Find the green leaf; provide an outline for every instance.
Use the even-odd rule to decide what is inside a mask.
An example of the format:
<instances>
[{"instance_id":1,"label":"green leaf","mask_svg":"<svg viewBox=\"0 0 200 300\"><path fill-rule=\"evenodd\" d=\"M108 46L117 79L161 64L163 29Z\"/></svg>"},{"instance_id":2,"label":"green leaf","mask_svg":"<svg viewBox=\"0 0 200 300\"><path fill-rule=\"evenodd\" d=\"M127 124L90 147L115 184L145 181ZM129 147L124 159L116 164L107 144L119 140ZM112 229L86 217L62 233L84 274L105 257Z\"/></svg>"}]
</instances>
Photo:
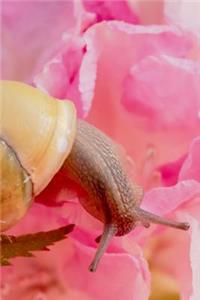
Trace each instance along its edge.
<instances>
[{"instance_id":1,"label":"green leaf","mask_svg":"<svg viewBox=\"0 0 200 300\"><path fill-rule=\"evenodd\" d=\"M50 250L46 247L53 244L58 241L65 239L67 234L73 230L74 226L75 225L71 224L66 226L53 230L45 232L37 232L37 233L18 236L6 235L1 235L0 250L1 250L0 257L0 265L5 266L10 265L10 258L19 257L19 256L30 257L34 256L31 251Z\"/></svg>"}]
</instances>

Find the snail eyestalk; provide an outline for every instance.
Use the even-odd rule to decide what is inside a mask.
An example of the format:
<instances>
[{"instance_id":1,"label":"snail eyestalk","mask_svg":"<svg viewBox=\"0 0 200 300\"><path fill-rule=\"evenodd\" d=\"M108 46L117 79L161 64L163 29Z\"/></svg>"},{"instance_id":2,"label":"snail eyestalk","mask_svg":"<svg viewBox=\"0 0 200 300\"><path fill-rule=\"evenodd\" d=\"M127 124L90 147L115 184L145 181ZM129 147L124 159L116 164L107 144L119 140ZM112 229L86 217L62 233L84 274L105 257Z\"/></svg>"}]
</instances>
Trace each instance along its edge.
<instances>
[{"instance_id":1,"label":"snail eyestalk","mask_svg":"<svg viewBox=\"0 0 200 300\"><path fill-rule=\"evenodd\" d=\"M140 208L138 208L137 211L139 217L142 223L145 224L149 222L150 223L159 224L175 228L183 230L188 230L190 227L189 223L185 222L180 222L169 220L165 218L158 216L152 213L146 211Z\"/></svg>"}]
</instances>

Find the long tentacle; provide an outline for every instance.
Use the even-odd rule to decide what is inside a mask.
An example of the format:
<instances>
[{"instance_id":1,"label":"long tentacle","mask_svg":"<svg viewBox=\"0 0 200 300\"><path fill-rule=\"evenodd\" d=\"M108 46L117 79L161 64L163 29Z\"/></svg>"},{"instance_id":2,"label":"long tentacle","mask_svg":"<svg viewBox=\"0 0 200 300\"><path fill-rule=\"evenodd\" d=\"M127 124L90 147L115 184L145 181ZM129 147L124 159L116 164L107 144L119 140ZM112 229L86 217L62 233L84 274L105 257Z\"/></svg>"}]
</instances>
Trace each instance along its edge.
<instances>
[{"instance_id":1,"label":"long tentacle","mask_svg":"<svg viewBox=\"0 0 200 300\"><path fill-rule=\"evenodd\" d=\"M137 213L141 222L148 222L158 224L160 224L176 228L183 230L188 230L190 226L189 225L187 222L176 222L178 221L169 220L163 217L158 216L152 213L146 211L140 208L138 208L137 211Z\"/></svg>"}]
</instances>

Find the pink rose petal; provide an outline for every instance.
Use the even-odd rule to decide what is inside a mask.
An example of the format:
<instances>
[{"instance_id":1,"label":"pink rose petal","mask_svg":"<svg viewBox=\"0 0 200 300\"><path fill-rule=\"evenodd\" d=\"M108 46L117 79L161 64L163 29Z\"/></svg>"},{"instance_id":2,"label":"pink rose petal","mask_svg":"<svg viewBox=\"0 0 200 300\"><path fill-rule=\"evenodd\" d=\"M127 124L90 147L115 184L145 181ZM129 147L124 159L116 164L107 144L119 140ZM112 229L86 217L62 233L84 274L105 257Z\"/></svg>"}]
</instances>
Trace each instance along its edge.
<instances>
[{"instance_id":1,"label":"pink rose petal","mask_svg":"<svg viewBox=\"0 0 200 300\"><path fill-rule=\"evenodd\" d=\"M191 282L192 273L189 256L190 256L190 240L188 232L177 231L173 229L168 229L157 235L155 233L150 237L146 237L146 246L145 248L150 257L149 259L152 266L153 266L154 270L158 270L164 274L170 276L174 280L177 285L180 295L180 299L189 299L192 289L192 280ZM187 218L183 215L181 215L182 220Z\"/></svg>"},{"instance_id":2,"label":"pink rose petal","mask_svg":"<svg viewBox=\"0 0 200 300\"><path fill-rule=\"evenodd\" d=\"M46 63L41 71L35 76L33 81L35 86L51 95L60 99L68 99L73 100L76 106L77 110L78 116L83 116L83 114L87 112L82 101L81 100L81 96L79 90L79 84L78 80L79 76L79 70L82 58L85 50L84 49L85 45L83 40L79 37L75 36L74 37L66 36L64 39L63 44L60 48L59 53L54 56Z\"/></svg>"},{"instance_id":3,"label":"pink rose petal","mask_svg":"<svg viewBox=\"0 0 200 300\"><path fill-rule=\"evenodd\" d=\"M12 228L6 233L11 234L25 234L54 229L68 224L69 223L65 220L64 222L58 210L55 209L55 207L51 208L52 207L47 207L41 204L34 202L29 210L28 210L26 215Z\"/></svg>"},{"instance_id":4,"label":"pink rose petal","mask_svg":"<svg viewBox=\"0 0 200 300\"><path fill-rule=\"evenodd\" d=\"M164 6L164 11L166 18L168 22L173 22L178 25L183 27L188 30L188 29L192 31L197 34L200 34L200 5L199 1L191 2L181 0L179 1L165 1Z\"/></svg>"},{"instance_id":5,"label":"pink rose petal","mask_svg":"<svg viewBox=\"0 0 200 300\"><path fill-rule=\"evenodd\" d=\"M129 3L129 1L112 1L114 0L108 1L102 1L96 0L92 1L84 0L83 2L86 9L91 12L96 14L96 22L100 22L104 20L118 20L125 21L129 23L138 23L138 19L134 12Z\"/></svg>"},{"instance_id":6,"label":"pink rose petal","mask_svg":"<svg viewBox=\"0 0 200 300\"><path fill-rule=\"evenodd\" d=\"M124 88L123 83L132 65L136 65L144 59L144 57L152 55L157 56L164 53L170 55L181 57L186 56L191 45L187 37L180 32L170 27L164 26L152 26L146 27L126 24L122 22L110 21L105 23L101 23L90 28L85 34L86 43L89 47L83 59L80 78L81 83L88 68L91 71L86 76L88 84L95 81L95 85L93 101L88 120L107 133L126 148L127 152L133 157L137 163L141 163L141 155L144 156L146 149L149 144L153 144L159 154L157 157L157 164L163 163L169 160L178 159L186 150L191 137L195 135L194 131L189 130L188 136L182 129L177 132L172 128L167 133L162 130L149 130L149 125L152 121L150 113L145 115L145 125L142 117L130 112L121 105L121 99L124 92ZM171 143L172 139L176 140L180 140L172 150ZM89 62L94 62L92 68L85 60L86 56ZM90 95L85 94L85 99L91 95L91 88ZM166 89L163 84L163 94ZM157 81L152 83L157 86ZM156 121L159 115L156 115ZM139 107L135 107L136 111Z\"/></svg>"},{"instance_id":7,"label":"pink rose petal","mask_svg":"<svg viewBox=\"0 0 200 300\"><path fill-rule=\"evenodd\" d=\"M137 0L136 0L129 1L130 4L138 16L142 24L148 25L151 24L162 24L163 22L164 13L163 12L164 4L165 0L157 1L149 1Z\"/></svg>"},{"instance_id":8,"label":"pink rose petal","mask_svg":"<svg viewBox=\"0 0 200 300\"><path fill-rule=\"evenodd\" d=\"M31 300L40 296L46 297L51 300L56 299L64 299L68 296L72 299L78 299L78 295L82 299L97 299L101 300L114 299L118 300L125 299L129 300L136 299L147 300L149 293L150 277L147 264L142 256L141 252L135 256L122 251L117 253L111 252L104 255L97 271L94 275L88 271L88 267L96 251L96 247L89 247L69 237L67 240L60 241L51 247L51 251L47 252L35 252L35 258L16 258L12 260L13 266L3 268L2 273L2 290L7 300L12 300L15 296L15 300L22 299ZM20 222L12 232L19 234L27 225L26 232L49 229L53 226L61 224L56 216L55 210L55 220L53 220L52 215L53 210L40 205L34 204L28 215Z\"/></svg>"},{"instance_id":9,"label":"pink rose petal","mask_svg":"<svg viewBox=\"0 0 200 300\"><path fill-rule=\"evenodd\" d=\"M149 116L152 121L152 126L165 129L173 126L174 129L181 127L186 129L191 128L200 128L200 120L199 116L200 106L200 65L192 61L162 55L158 57L153 56L149 56L136 65L133 66L131 70L130 75L127 79L125 87L125 93L123 99L123 103L129 111L140 114L144 117ZM190 82L190 87L188 88L188 82Z\"/></svg>"},{"instance_id":10,"label":"pink rose petal","mask_svg":"<svg viewBox=\"0 0 200 300\"><path fill-rule=\"evenodd\" d=\"M46 3L39 1L31 2L33 1L14 2L4 1L2 5L2 24L3 42L2 40L3 50L2 54L3 56L2 77L5 79L26 80L30 78L34 68L36 67L38 60L43 50L46 49L52 45L53 41L57 39L66 26L70 27L73 23L73 15L69 13L73 5L69 2L59 2L61 3L52 2ZM56 26L52 28L52 24L56 24Z\"/></svg>"},{"instance_id":11,"label":"pink rose petal","mask_svg":"<svg viewBox=\"0 0 200 300\"><path fill-rule=\"evenodd\" d=\"M173 211L183 204L187 202L196 197L200 197L200 183L199 183L194 180L184 180L186 181L181 181L174 185L176 186L155 188L145 193L144 199L143 199L141 207L144 209L159 215L167 214Z\"/></svg>"},{"instance_id":12,"label":"pink rose petal","mask_svg":"<svg viewBox=\"0 0 200 300\"><path fill-rule=\"evenodd\" d=\"M155 177L158 165L170 166L171 170L159 170L169 184L176 183L180 165L171 166L168 162L177 160L184 156L192 138L199 134L200 66L187 58L194 58L195 40L175 27L165 26L138 26L116 21L102 22L87 29L92 24L99 20L117 18L132 23L137 22L129 1L116 3L103 1L90 3L78 1L66 3L49 3L48 10L40 1L32 3L6 3L3 18L5 44L3 55L5 62L3 66L5 78L26 80L34 82L36 86L59 98L71 98L76 104L79 116L84 117L91 108L88 120L95 124L124 146L137 163L138 170L142 172L137 176L148 183L148 187L142 204L143 208L159 215L174 214L184 222L186 217L180 209L185 209L191 216L191 248L188 233L171 230L153 230L140 229L121 239L116 237L103 257L96 274L92 274L86 271L96 250L94 239L103 226L80 208L77 198L64 189L60 189L63 183L64 177L51 189L43 194L39 200L45 202L45 196L48 205L59 205L52 208L34 203L27 215L9 232L20 233L48 230L70 222L76 223L77 227L68 239L54 245L48 253L38 252L35 258L23 258L13 259L13 268L4 268L2 290L4 298L10 300L54 299L89 300L125 299L146 300L149 296L150 274L140 246L144 246L144 231L150 237L158 239L158 246L153 262L154 266L172 274L179 284L182 298L188 300L192 290L191 300L199 300L199 260L197 256L200 213L199 206L200 188L198 168L199 139L194 140L179 177L180 181L175 186L150 188L161 183ZM153 9L149 14L149 20L142 9L142 2L138 5L142 21L151 24L154 17L157 23L162 22L162 3L154 4L158 13L155 17ZM192 21L191 28L198 28L198 20L194 20L195 26ZM30 19L30 13L38 16ZM149 148L153 154L149 157ZM150 4L144 3L148 9Z\"/></svg>"},{"instance_id":13,"label":"pink rose petal","mask_svg":"<svg viewBox=\"0 0 200 300\"><path fill-rule=\"evenodd\" d=\"M179 173L185 160L186 156L184 156L177 160L158 167L158 169L161 175L162 179L162 184L165 186L175 185L177 183L179 175Z\"/></svg>"},{"instance_id":14,"label":"pink rose petal","mask_svg":"<svg viewBox=\"0 0 200 300\"><path fill-rule=\"evenodd\" d=\"M94 274L87 272L87 268L92 256L94 255L94 251L90 248L84 247L76 243L75 246L75 256L69 261L69 269L66 269L66 277L78 286L81 286L87 293L92 295L94 299L105 300L110 299L114 299L118 300L125 299L129 300L136 299L146 300L148 298L149 290L149 273L145 261L141 258L135 258L127 254L105 254L99 266L98 272ZM113 278L110 282L109 278Z\"/></svg>"},{"instance_id":15,"label":"pink rose petal","mask_svg":"<svg viewBox=\"0 0 200 300\"><path fill-rule=\"evenodd\" d=\"M94 274L89 272L87 268L95 251L93 250L69 239L68 241L63 241L58 243L47 253L40 253L36 254L35 258L20 258L16 259L12 267L4 267L2 274L2 285L4 289L4 293L8 300L14 300L22 299L31 300L40 295L51 300L55 299L64 300L67 296L70 299L97 299L101 300L114 299L118 300L125 299L129 300L136 299L147 300L149 293L149 275L147 266L144 260L135 258L127 254L106 254L99 267L98 271Z\"/></svg>"},{"instance_id":16,"label":"pink rose petal","mask_svg":"<svg viewBox=\"0 0 200 300\"><path fill-rule=\"evenodd\" d=\"M51 1L47 2L39 1L3 1L2 6L2 50L1 54L2 66L2 72L1 77L4 79L27 81L31 81L33 75L45 60L49 52L55 51L63 33L74 34L78 34L85 30L94 20L94 15L89 12L86 12L80 0L75 1Z\"/></svg>"},{"instance_id":17,"label":"pink rose petal","mask_svg":"<svg viewBox=\"0 0 200 300\"><path fill-rule=\"evenodd\" d=\"M190 52L190 56L195 60L200 61L200 2L198 1L194 1L190 2L182 0L178 1L164 1L163 10L163 11L165 22L172 24L172 23L182 28L186 31L189 31L193 36L195 43L195 44L192 51Z\"/></svg>"},{"instance_id":18,"label":"pink rose petal","mask_svg":"<svg viewBox=\"0 0 200 300\"><path fill-rule=\"evenodd\" d=\"M83 230L88 231L91 235L93 232L93 237L91 237L91 242L99 235L102 230L102 224L97 220L86 212L80 204L79 199L78 201L79 188L70 181L69 180L66 175L62 168L54 177L47 187L35 198L35 202L41 203L46 206L53 207L52 210L55 209L55 212L57 212L65 223L68 222L76 224L76 226Z\"/></svg>"},{"instance_id":19,"label":"pink rose petal","mask_svg":"<svg viewBox=\"0 0 200 300\"><path fill-rule=\"evenodd\" d=\"M200 227L199 222L193 215L188 206L180 215L183 218L190 223L190 230L189 235L184 233L180 233L178 234L171 230L166 234L164 234L159 242L158 249L154 249L157 253L154 262L156 266L163 269L168 272L175 275L174 276L182 289L180 289L183 299L198 300L200 295L199 274L200 276L199 268L200 264L199 255L200 244L198 239ZM173 262L173 266L170 267L169 261ZM199 205L200 204L196 205L196 210L199 209ZM177 261L177 252L179 258Z\"/></svg>"},{"instance_id":20,"label":"pink rose petal","mask_svg":"<svg viewBox=\"0 0 200 300\"><path fill-rule=\"evenodd\" d=\"M179 180L193 179L199 181L200 181L200 137L196 137L198 138L194 139L190 147L189 153L181 169L179 176Z\"/></svg>"},{"instance_id":21,"label":"pink rose petal","mask_svg":"<svg viewBox=\"0 0 200 300\"><path fill-rule=\"evenodd\" d=\"M190 300L195 300L200 299L200 283L199 285L200 279L200 254L199 256L200 250L200 244L199 240L200 232L200 224L199 220L194 219L196 218L189 217L189 221L191 225L191 238L190 253L190 257L192 272L192 286L193 290L191 295Z\"/></svg>"},{"instance_id":22,"label":"pink rose petal","mask_svg":"<svg viewBox=\"0 0 200 300\"><path fill-rule=\"evenodd\" d=\"M65 241L60 242L53 246L49 252L37 252L34 258L18 258L14 260L12 266L3 268L2 273L2 294L5 299L12 300L19 300L23 299L30 300L46 299L53 300L63 300L67 298L74 300L82 299L85 300L91 300L93 299L81 286L70 284L70 279L66 278L63 272L68 268L69 262L73 256L73 241L69 239ZM72 278L74 273L70 274ZM78 260L76 264L79 264Z\"/></svg>"}]
</instances>

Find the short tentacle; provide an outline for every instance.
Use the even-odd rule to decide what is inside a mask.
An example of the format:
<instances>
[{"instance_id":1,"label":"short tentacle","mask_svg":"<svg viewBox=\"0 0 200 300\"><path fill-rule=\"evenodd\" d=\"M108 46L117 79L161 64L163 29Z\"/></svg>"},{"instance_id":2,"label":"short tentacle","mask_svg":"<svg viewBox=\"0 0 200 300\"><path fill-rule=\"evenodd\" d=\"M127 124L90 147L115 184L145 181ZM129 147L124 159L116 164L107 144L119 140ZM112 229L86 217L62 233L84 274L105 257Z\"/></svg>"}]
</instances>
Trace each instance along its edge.
<instances>
[{"instance_id":1,"label":"short tentacle","mask_svg":"<svg viewBox=\"0 0 200 300\"><path fill-rule=\"evenodd\" d=\"M94 258L90 266L89 267L89 271L94 272L96 271L98 265L100 260L107 248L113 236L115 236L117 232L117 229L115 225L111 224L105 224L103 233L101 237L100 242L98 246L98 248Z\"/></svg>"}]
</instances>

